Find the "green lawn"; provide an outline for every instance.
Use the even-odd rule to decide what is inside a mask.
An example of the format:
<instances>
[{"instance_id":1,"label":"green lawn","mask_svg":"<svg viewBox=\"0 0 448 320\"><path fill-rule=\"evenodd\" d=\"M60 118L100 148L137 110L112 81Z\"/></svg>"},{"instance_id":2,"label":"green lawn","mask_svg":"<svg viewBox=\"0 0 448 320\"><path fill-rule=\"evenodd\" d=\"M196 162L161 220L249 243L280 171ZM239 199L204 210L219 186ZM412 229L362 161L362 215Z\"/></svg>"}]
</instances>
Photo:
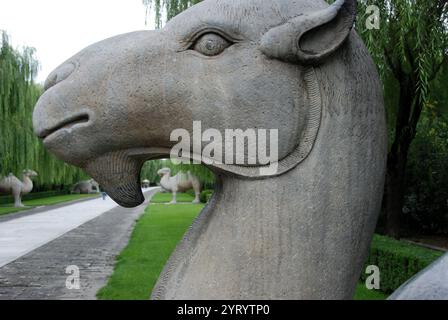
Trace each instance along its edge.
<instances>
[{"instance_id":1,"label":"green lawn","mask_svg":"<svg viewBox=\"0 0 448 320\"><path fill-rule=\"evenodd\" d=\"M371 290L367 289L364 283L360 282L357 286L354 298L354 300L383 300L387 299L388 295L380 291L376 290Z\"/></svg>"},{"instance_id":2,"label":"green lawn","mask_svg":"<svg viewBox=\"0 0 448 320\"><path fill-rule=\"evenodd\" d=\"M170 193L158 193L152 198L151 203L166 203L171 201L172 199L172 194ZM187 202L191 202L195 199L192 195L184 193L179 193L176 198L178 203Z\"/></svg>"},{"instance_id":3,"label":"green lawn","mask_svg":"<svg viewBox=\"0 0 448 320\"><path fill-rule=\"evenodd\" d=\"M152 290L169 256L185 232L204 205L200 204L195 205L187 204L166 205L159 203L171 201L171 195L159 193L154 196L145 212L138 221L132 234L129 244L118 256L114 271L106 286L99 290L96 296L100 299L127 299L144 300L149 299ZM357 288L355 299L360 300L371 300L386 299L386 295L380 292L366 289L361 282ZM187 202L193 201L193 197L187 194L179 194L177 198Z\"/></svg>"},{"instance_id":4,"label":"green lawn","mask_svg":"<svg viewBox=\"0 0 448 320\"><path fill-rule=\"evenodd\" d=\"M97 293L98 299L148 299L162 269L173 250L185 232L204 205L200 204L181 204L171 205L159 204L163 201L171 201L170 195L160 193L155 195L151 201L155 203L147 207L145 212L138 221L132 234L129 244L118 256L114 271L106 286ZM182 193L182 199L192 201L193 197Z\"/></svg>"},{"instance_id":5,"label":"green lawn","mask_svg":"<svg viewBox=\"0 0 448 320\"><path fill-rule=\"evenodd\" d=\"M6 204L0 205L0 216L8 214L31 209L36 207L57 204L70 201L98 196L99 195L93 194L86 195L78 194L70 194L66 195L62 195L45 198L24 201L25 208L14 208L12 204Z\"/></svg>"}]
</instances>

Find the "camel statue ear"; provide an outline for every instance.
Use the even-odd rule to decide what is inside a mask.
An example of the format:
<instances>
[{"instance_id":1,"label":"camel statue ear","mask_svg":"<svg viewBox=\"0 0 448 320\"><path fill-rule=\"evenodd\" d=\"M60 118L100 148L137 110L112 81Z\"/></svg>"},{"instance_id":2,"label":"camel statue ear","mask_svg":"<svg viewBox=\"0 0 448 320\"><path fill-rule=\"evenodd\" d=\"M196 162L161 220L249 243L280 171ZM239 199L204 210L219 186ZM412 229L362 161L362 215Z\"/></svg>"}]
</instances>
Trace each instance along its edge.
<instances>
[{"instance_id":1,"label":"camel statue ear","mask_svg":"<svg viewBox=\"0 0 448 320\"><path fill-rule=\"evenodd\" d=\"M289 20L285 23L279 26L273 28L263 35L260 46L261 51L270 58L274 58L290 62L305 64L316 64L321 62L327 57L337 50L344 42L350 33L354 23L356 15L356 0L337 0L335 3L324 9L308 14L300 15Z\"/></svg>"}]
</instances>

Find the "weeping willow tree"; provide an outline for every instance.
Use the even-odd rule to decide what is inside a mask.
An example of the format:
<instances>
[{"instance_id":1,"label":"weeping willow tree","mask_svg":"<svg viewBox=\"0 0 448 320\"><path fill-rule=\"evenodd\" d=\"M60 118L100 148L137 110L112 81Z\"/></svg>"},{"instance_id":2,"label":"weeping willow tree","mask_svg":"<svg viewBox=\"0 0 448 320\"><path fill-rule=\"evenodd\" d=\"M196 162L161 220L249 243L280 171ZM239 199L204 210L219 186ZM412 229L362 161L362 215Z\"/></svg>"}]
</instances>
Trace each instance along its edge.
<instances>
[{"instance_id":1,"label":"weeping willow tree","mask_svg":"<svg viewBox=\"0 0 448 320\"><path fill-rule=\"evenodd\" d=\"M424 110L431 107L435 82L441 73L442 67L448 63L448 0L382 0L372 1L361 0L359 11L361 15L357 28L363 38L378 66L383 79L383 84L389 86L385 89L390 131L390 145L388 160L384 204L386 223L386 232L390 235L398 238L400 234L401 217L405 198L406 182L406 171L410 147L417 134L417 129ZM368 30L363 22L369 15L367 8L367 4L374 4L379 8L380 28L376 30Z\"/></svg>"},{"instance_id":2,"label":"weeping willow tree","mask_svg":"<svg viewBox=\"0 0 448 320\"><path fill-rule=\"evenodd\" d=\"M5 32L1 32L0 63L0 177L12 172L20 179L22 170L28 168L37 171L39 175L36 179L36 189L43 188L49 188L55 185L68 185L86 177L83 172L56 159L47 152L40 141L35 136L33 132L32 119L33 108L42 92L42 88L33 82L38 70L38 63L34 57L34 48L24 48L20 50L13 49Z\"/></svg>"},{"instance_id":3,"label":"weeping willow tree","mask_svg":"<svg viewBox=\"0 0 448 320\"><path fill-rule=\"evenodd\" d=\"M143 3L146 7L146 12L147 16L153 10L155 14L155 28L161 28L164 22L169 20L181 12L185 10L189 7L202 1L203 0L143 0Z\"/></svg>"}]
</instances>

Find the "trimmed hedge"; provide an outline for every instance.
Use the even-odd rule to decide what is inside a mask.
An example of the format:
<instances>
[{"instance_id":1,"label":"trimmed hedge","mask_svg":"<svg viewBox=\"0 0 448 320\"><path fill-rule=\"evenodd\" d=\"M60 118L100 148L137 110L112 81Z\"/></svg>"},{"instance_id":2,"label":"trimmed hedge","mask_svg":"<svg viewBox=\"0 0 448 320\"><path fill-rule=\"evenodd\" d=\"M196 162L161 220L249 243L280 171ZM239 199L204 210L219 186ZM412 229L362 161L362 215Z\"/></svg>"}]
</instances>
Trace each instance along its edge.
<instances>
[{"instance_id":1,"label":"trimmed hedge","mask_svg":"<svg viewBox=\"0 0 448 320\"><path fill-rule=\"evenodd\" d=\"M199 197L201 203L207 203L210 199L214 191L209 189L204 189L206 190L201 191L200 195L200 199ZM193 190L191 189L183 193L185 193L192 196L193 197L195 197L195 194Z\"/></svg>"},{"instance_id":2,"label":"trimmed hedge","mask_svg":"<svg viewBox=\"0 0 448 320\"><path fill-rule=\"evenodd\" d=\"M381 292L390 293L394 291L413 276L443 255L444 253L439 251L433 250L402 242L385 236L375 235L373 240L364 270L369 265L375 265L379 267L380 271L380 278ZM363 272L361 278L364 282L369 275Z\"/></svg>"},{"instance_id":3,"label":"trimmed hedge","mask_svg":"<svg viewBox=\"0 0 448 320\"><path fill-rule=\"evenodd\" d=\"M207 203L210 199L214 191L212 190L203 190L200 195L200 202L203 203Z\"/></svg>"},{"instance_id":4,"label":"trimmed hedge","mask_svg":"<svg viewBox=\"0 0 448 320\"><path fill-rule=\"evenodd\" d=\"M57 191L53 191L37 192L28 194L23 196L22 199L24 201L28 200L32 200L50 197L61 195L70 194L69 190L59 190ZM0 196L0 204L7 204L14 203L14 200L12 196Z\"/></svg>"}]
</instances>

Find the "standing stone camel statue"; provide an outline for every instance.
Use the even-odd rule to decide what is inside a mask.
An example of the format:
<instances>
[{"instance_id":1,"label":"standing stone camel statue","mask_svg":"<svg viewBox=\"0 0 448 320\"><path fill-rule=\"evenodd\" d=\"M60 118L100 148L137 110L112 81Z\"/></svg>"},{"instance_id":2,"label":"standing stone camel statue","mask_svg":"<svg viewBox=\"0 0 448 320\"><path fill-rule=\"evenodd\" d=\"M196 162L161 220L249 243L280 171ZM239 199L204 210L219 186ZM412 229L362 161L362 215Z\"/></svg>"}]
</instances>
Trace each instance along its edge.
<instances>
[{"instance_id":1,"label":"standing stone camel statue","mask_svg":"<svg viewBox=\"0 0 448 320\"><path fill-rule=\"evenodd\" d=\"M24 207L22 200L22 196L31 192L33 188L33 183L31 178L37 176L36 172L32 170L27 169L23 171L22 182L15 176L11 173L6 177L0 179L0 193L9 194L13 195L14 201L14 206L18 208Z\"/></svg>"},{"instance_id":2,"label":"standing stone camel statue","mask_svg":"<svg viewBox=\"0 0 448 320\"><path fill-rule=\"evenodd\" d=\"M160 184L162 187L164 189L171 192L173 197L170 203L173 204L177 203L177 192L183 192L193 188L195 195L195 197L192 203L199 203L200 201L201 184L198 178L190 172L188 171L186 175L180 172L174 176L171 176L171 170L168 168L163 168L158 170L157 174L161 177Z\"/></svg>"},{"instance_id":3,"label":"standing stone camel statue","mask_svg":"<svg viewBox=\"0 0 448 320\"><path fill-rule=\"evenodd\" d=\"M201 121L203 128L213 128L223 136L227 129L278 128L278 170L272 175L261 174L263 162L236 164L204 161L215 174L217 182L215 193L172 254L152 293L152 299L352 299L373 234L380 208L384 183L387 146L383 97L378 73L366 47L353 29L356 13L356 0L337 0L331 5L322 0L204 0L170 20L163 29L123 34L91 45L62 64L46 80L45 91L36 105L33 117L35 131L48 149L62 160L85 169L122 206L135 207L144 201L139 182L141 168L146 160L166 158L177 143L170 138L174 130L184 128L192 135L195 121ZM197 160L202 159L195 148L184 157ZM237 151L229 156L241 156L243 151ZM202 143L193 138L193 146Z\"/></svg>"}]
</instances>

